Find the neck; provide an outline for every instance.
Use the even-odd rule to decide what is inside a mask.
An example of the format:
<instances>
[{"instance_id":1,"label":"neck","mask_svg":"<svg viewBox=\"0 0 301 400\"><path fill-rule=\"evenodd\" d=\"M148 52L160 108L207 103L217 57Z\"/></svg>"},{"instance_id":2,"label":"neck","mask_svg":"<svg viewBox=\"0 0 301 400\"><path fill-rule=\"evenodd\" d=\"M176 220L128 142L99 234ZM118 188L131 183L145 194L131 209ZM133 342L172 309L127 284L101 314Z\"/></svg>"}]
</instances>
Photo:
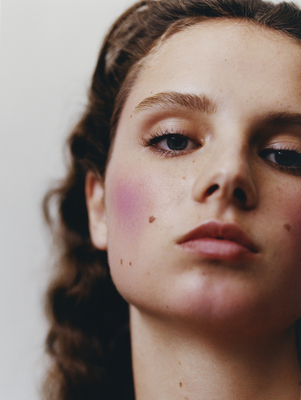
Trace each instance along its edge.
<instances>
[{"instance_id":1,"label":"neck","mask_svg":"<svg viewBox=\"0 0 301 400\"><path fill-rule=\"evenodd\" d=\"M194 400L235 400L248 399L265 400L269 399L278 400L299 400L299 367L296 352L294 328L278 337L253 340L248 339L244 340L227 340L224 336L219 339L208 334L201 334L200 330L186 329L145 314L131 306L131 327L133 368L136 400L181 400L185 399Z\"/></svg>"}]
</instances>

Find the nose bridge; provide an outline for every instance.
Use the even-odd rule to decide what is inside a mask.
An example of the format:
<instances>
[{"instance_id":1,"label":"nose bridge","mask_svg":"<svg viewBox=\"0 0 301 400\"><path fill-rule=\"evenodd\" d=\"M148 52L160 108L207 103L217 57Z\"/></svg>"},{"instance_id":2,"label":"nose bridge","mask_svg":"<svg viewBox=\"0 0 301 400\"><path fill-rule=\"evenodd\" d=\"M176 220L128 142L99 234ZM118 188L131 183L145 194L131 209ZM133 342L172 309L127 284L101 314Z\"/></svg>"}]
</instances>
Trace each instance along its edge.
<instances>
[{"instance_id":1,"label":"nose bridge","mask_svg":"<svg viewBox=\"0 0 301 400\"><path fill-rule=\"evenodd\" d=\"M217 154L218 164L216 164L216 172L222 176L226 181L236 181L242 179L246 173L250 172L249 163L248 150L246 144L242 142L236 143L229 141L216 150ZM211 167L213 171L214 161Z\"/></svg>"},{"instance_id":2,"label":"nose bridge","mask_svg":"<svg viewBox=\"0 0 301 400\"><path fill-rule=\"evenodd\" d=\"M213 145L211 151L208 151L202 163L202 167L200 173L196 182L194 194L195 200L203 202L208 201L219 201L224 205L233 203L240 207L247 208L253 208L257 200L257 194L254 180L252 174L252 169L250 164L251 159L248 145L242 140L228 140L223 143L220 142ZM204 153L207 151L204 147ZM242 138L243 136L237 136Z\"/></svg>"}]
</instances>

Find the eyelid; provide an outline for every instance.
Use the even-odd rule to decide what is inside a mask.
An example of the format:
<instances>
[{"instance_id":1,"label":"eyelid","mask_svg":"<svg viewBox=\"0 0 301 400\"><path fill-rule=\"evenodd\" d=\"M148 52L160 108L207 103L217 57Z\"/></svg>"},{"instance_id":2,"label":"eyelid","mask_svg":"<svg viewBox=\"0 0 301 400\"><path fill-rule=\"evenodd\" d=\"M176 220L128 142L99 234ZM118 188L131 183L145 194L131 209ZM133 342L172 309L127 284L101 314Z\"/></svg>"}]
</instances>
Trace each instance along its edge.
<instances>
[{"instance_id":1,"label":"eyelid","mask_svg":"<svg viewBox=\"0 0 301 400\"><path fill-rule=\"evenodd\" d=\"M284 130L285 131L277 132L273 131L269 133L265 140L261 141L260 139L260 143L262 147L262 148L287 149L301 151L301 135L299 131L297 135L296 133Z\"/></svg>"},{"instance_id":2,"label":"eyelid","mask_svg":"<svg viewBox=\"0 0 301 400\"><path fill-rule=\"evenodd\" d=\"M298 153L301 153L301 141L297 142L299 143L288 142L284 141L284 142L280 143L282 142L271 143L265 146L264 147L261 151L265 150L278 151L294 151Z\"/></svg>"}]
</instances>

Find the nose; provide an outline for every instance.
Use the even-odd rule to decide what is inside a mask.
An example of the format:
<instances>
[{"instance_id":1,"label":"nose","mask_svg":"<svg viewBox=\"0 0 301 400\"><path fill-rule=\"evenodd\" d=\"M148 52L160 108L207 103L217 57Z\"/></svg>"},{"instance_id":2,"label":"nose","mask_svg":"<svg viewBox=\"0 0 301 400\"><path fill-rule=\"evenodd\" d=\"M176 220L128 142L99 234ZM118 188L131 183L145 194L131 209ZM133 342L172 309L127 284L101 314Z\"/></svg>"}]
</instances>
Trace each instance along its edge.
<instances>
[{"instance_id":1,"label":"nose","mask_svg":"<svg viewBox=\"0 0 301 400\"><path fill-rule=\"evenodd\" d=\"M248 155L241 149L227 149L223 149L209 154L200 161L202 165L198 172L198 176L193 189L193 196L195 201L202 202L206 202L215 201L219 202L220 207L225 207L232 205L247 210L252 209L256 206L258 199L257 190L252 173Z\"/></svg>"}]
</instances>

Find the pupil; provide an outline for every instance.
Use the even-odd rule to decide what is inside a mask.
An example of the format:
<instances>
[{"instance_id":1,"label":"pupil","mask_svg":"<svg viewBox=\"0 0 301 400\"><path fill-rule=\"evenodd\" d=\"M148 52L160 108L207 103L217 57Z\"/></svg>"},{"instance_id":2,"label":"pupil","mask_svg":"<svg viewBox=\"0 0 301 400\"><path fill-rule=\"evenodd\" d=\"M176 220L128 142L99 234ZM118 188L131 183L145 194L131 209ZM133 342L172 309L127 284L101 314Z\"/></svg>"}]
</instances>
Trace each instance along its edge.
<instances>
[{"instance_id":1,"label":"pupil","mask_svg":"<svg viewBox=\"0 0 301 400\"><path fill-rule=\"evenodd\" d=\"M167 138L167 143L168 147L172 150L185 150L188 144L188 138L184 137L180 135L169 135Z\"/></svg>"},{"instance_id":2,"label":"pupil","mask_svg":"<svg viewBox=\"0 0 301 400\"><path fill-rule=\"evenodd\" d=\"M275 161L279 164L283 165L284 166L292 166L296 162L298 154L296 152L292 151L278 151L275 155Z\"/></svg>"}]
</instances>

